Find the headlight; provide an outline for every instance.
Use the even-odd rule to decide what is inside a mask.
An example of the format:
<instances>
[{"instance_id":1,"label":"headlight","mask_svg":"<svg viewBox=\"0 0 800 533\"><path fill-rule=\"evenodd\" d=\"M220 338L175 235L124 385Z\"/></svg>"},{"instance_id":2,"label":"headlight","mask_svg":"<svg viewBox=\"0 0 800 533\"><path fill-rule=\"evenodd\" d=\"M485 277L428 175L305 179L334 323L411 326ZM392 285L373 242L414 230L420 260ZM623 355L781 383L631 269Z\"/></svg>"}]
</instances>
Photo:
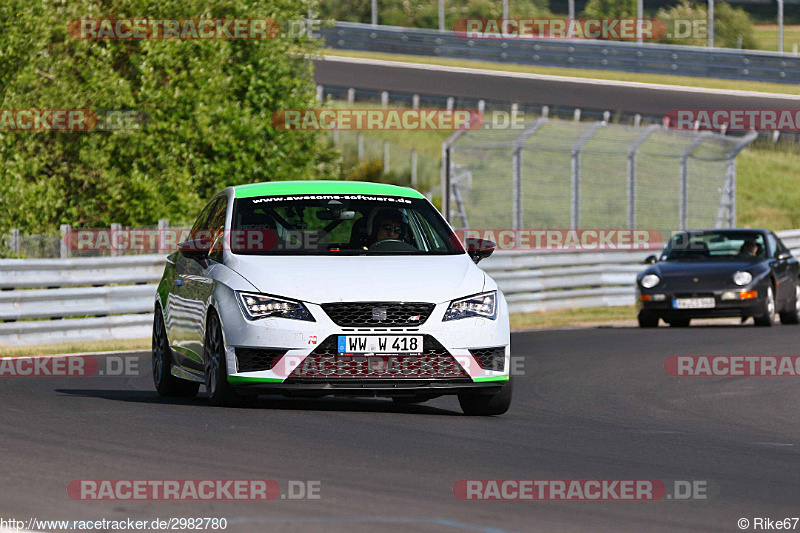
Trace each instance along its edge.
<instances>
[{"instance_id":1,"label":"headlight","mask_svg":"<svg viewBox=\"0 0 800 533\"><path fill-rule=\"evenodd\" d=\"M753 279L752 275L748 272L741 271L737 271L733 276L733 280L736 285L743 286L749 284Z\"/></svg>"},{"instance_id":2,"label":"headlight","mask_svg":"<svg viewBox=\"0 0 800 533\"><path fill-rule=\"evenodd\" d=\"M492 291L452 301L444 316L443 321L455 320L472 317L482 317L492 319L497 318L496 291Z\"/></svg>"},{"instance_id":3,"label":"headlight","mask_svg":"<svg viewBox=\"0 0 800 533\"><path fill-rule=\"evenodd\" d=\"M243 310L248 319L252 320L270 317L275 317L316 322L306 307L300 302L278 298L260 294L236 291L236 293Z\"/></svg>"},{"instance_id":4,"label":"headlight","mask_svg":"<svg viewBox=\"0 0 800 533\"><path fill-rule=\"evenodd\" d=\"M640 282L643 287L648 289L654 287L660 283L660 279L657 275L653 274L648 274L643 277Z\"/></svg>"}]
</instances>

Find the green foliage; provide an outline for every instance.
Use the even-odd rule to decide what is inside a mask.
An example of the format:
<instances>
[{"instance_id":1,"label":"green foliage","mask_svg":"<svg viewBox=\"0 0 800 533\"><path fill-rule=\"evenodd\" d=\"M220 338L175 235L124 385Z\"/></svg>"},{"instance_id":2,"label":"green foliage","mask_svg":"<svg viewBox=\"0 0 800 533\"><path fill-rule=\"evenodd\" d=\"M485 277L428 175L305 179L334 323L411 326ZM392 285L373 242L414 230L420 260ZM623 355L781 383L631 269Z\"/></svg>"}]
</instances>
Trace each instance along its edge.
<instances>
[{"instance_id":1,"label":"green foliage","mask_svg":"<svg viewBox=\"0 0 800 533\"><path fill-rule=\"evenodd\" d=\"M0 232L15 227L29 233L51 230L63 222L85 227L106 226L112 222L134 225L152 224L161 217L181 222L192 218L212 193L228 185L270 180L339 178L338 158L316 132L286 132L276 130L269 121L274 110L305 108L315 105L312 66L302 55L313 51L317 44L306 38L279 38L271 40L136 41L78 40L67 35L67 20L91 17L206 18L272 18L283 20L304 16L308 7L300 0L44 0L6 0L0 4L0 109L136 109L150 117L145 130L74 132L0 131Z\"/></svg>"},{"instance_id":2,"label":"green foliage","mask_svg":"<svg viewBox=\"0 0 800 533\"><path fill-rule=\"evenodd\" d=\"M658 41L662 43L702 46L707 45L707 28L708 12L705 4L687 0L682 0L679 4L667 9L663 8L658 11L657 18L663 20L668 30L667 35ZM738 47L738 37L742 36L742 48L749 49L754 49L758 47L753 24L748 13L741 8L734 8L724 2L716 2L714 12L714 26L715 46L721 47L734 48ZM690 38L679 35L669 36L670 29L676 27L677 21L694 21L695 28L703 28Z\"/></svg>"},{"instance_id":3,"label":"green foliage","mask_svg":"<svg viewBox=\"0 0 800 533\"><path fill-rule=\"evenodd\" d=\"M590 0L581 15L586 18L635 18L637 15L637 0Z\"/></svg>"},{"instance_id":4,"label":"green foliage","mask_svg":"<svg viewBox=\"0 0 800 533\"><path fill-rule=\"evenodd\" d=\"M407 0L378 0L378 22L383 25L437 29L439 25L438 12L438 1L434 0L417 1ZM502 0L445 0L445 28L452 28L454 23L460 18L502 18ZM371 0L326 0L320 3L320 16L327 19L367 23L371 22ZM548 8L549 0L527 0L523 1L510 1L509 16L513 18L538 17L552 16Z\"/></svg>"}]
</instances>

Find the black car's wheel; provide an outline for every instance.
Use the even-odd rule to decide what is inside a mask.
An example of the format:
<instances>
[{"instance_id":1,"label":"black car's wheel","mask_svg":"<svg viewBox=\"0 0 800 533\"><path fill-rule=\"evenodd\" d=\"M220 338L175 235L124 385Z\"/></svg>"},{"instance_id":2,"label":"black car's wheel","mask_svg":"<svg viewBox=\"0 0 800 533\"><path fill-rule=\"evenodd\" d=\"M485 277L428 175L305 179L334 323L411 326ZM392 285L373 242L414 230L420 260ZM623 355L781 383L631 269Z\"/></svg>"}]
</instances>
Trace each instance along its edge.
<instances>
[{"instance_id":1,"label":"black car's wheel","mask_svg":"<svg viewBox=\"0 0 800 533\"><path fill-rule=\"evenodd\" d=\"M768 284L766 293L766 297L762 305L761 311L762 311L760 316L755 316L754 321L756 326L765 327L772 327L775 321L775 307L774 292L772 286Z\"/></svg>"},{"instance_id":2,"label":"black car's wheel","mask_svg":"<svg viewBox=\"0 0 800 533\"><path fill-rule=\"evenodd\" d=\"M646 311L639 311L637 316L639 327L644 328L653 328L658 326L659 318L658 316Z\"/></svg>"},{"instance_id":3,"label":"black car's wheel","mask_svg":"<svg viewBox=\"0 0 800 533\"><path fill-rule=\"evenodd\" d=\"M230 406L236 404L238 399L237 395L227 381L227 370L224 341L220 321L213 309L209 314L204 343L203 353L205 382L207 394L211 405L216 406Z\"/></svg>"},{"instance_id":4,"label":"black car's wheel","mask_svg":"<svg viewBox=\"0 0 800 533\"><path fill-rule=\"evenodd\" d=\"M668 321L669 326L674 327L688 327L690 324L691 319L687 318L682 318L680 319L672 319Z\"/></svg>"},{"instance_id":5,"label":"black car's wheel","mask_svg":"<svg viewBox=\"0 0 800 533\"><path fill-rule=\"evenodd\" d=\"M786 310L780 313L780 320L782 324L793 325L800 324L800 282L796 282L795 287L794 296L788 302Z\"/></svg>"},{"instance_id":6,"label":"black car's wheel","mask_svg":"<svg viewBox=\"0 0 800 533\"><path fill-rule=\"evenodd\" d=\"M470 416L487 416L504 414L509 408L511 403L513 392L513 382L510 378L508 383L492 393L465 392L458 394L459 403L464 413Z\"/></svg>"},{"instance_id":7,"label":"black car's wheel","mask_svg":"<svg viewBox=\"0 0 800 533\"><path fill-rule=\"evenodd\" d=\"M193 397L198 393L199 383L187 381L176 377L171 374L172 361L163 317L161 310L157 307L154 317L152 340L152 374L156 390L161 396L172 397Z\"/></svg>"}]
</instances>

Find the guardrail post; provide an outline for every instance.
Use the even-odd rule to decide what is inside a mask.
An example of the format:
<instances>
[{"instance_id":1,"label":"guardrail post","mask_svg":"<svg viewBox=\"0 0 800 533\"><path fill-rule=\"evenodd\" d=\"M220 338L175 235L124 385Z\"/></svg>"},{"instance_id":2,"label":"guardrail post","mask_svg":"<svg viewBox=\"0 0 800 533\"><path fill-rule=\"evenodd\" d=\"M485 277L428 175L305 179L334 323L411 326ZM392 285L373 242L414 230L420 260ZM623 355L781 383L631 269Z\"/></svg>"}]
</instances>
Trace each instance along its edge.
<instances>
[{"instance_id":1,"label":"guardrail post","mask_svg":"<svg viewBox=\"0 0 800 533\"><path fill-rule=\"evenodd\" d=\"M347 100L349 105L353 105L355 98L355 89L353 88L349 88L347 94Z\"/></svg>"},{"instance_id":2,"label":"guardrail post","mask_svg":"<svg viewBox=\"0 0 800 533\"><path fill-rule=\"evenodd\" d=\"M417 170L417 150L412 148L411 153L411 186L415 189L417 186L418 179Z\"/></svg>"},{"instance_id":3,"label":"guardrail post","mask_svg":"<svg viewBox=\"0 0 800 533\"><path fill-rule=\"evenodd\" d=\"M575 122L579 122L581 118L581 110L580 108L576 108L574 111L574 114L573 119Z\"/></svg>"},{"instance_id":4,"label":"guardrail post","mask_svg":"<svg viewBox=\"0 0 800 533\"><path fill-rule=\"evenodd\" d=\"M381 104L382 108L387 108L389 103L389 95L388 91L382 91L381 94Z\"/></svg>"},{"instance_id":5,"label":"guardrail post","mask_svg":"<svg viewBox=\"0 0 800 533\"><path fill-rule=\"evenodd\" d=\"M15 255L19 255L20 251L20 229L11 229L10 232L9 247L11 252Z\"/></svg>"},{"instance_id":6,"label":"guardrail post","mask_svg":"<svg viewBox=\"0 0 800 533\"><path fill-rule=\"evenodd\" d=\"M478 111L482 116L485 110L485 104L486 104L484 99L480 99L478 102Z\"/></svg>"},{"instance_id":7,"label":"guardrail post","mask_svg":"<svg viewBox=\"0 0 800 533\"><path fill-rule=\"evenodd\" d=\"M420 99L419 94L414 94L412 97L412 109L417 110L419 109L419 101Z\"/></svg>"},{"instance_id":8,"label":"guardrail post","mask_svg":"<svg viewBox=\"0 0 800 533\"><path fill-rule=\"evenodd\" d=\"M360 163L364 160L364 137L363 133L359 132L357 136L357 158Z\"/></svg>"},{"instance_id":9,"label":"guardrail post","mask_svg":"<svg viewBox=\"0 0 800 533\"><path fill-rule=\"evenodd\" d=\"M448 97L447 100L447 109L448 111L452 111L454 108L454 97Z\"/></svg>"},{"instance_id":10,"label":"guardrail post","mask_svg":"<svg viewBox=\"0 0 800 533\"><path fill-rule=\"evenodd\" d=\"M390 147L388 141L383 141L383 170L384 174L388 174L390 170Z\"/></svg>"},{"instance_id":11,"label":"guardrail post","mask_svg":"<svg viewBox=\"0 0 800 533\"><path fill-rule=\"evenodd\" d=\"M69 242L71 227L69 224L61 224L60 227L61 238L60 243L60 256L62 259L70 257L70 247Z\"/></svg>"},{"instance_id":12,"label":"guardrail post","mask_svg":"<svg viewBox=\"0 0 800 533\"><path fill-rule=\"evenodd\" d=\"M324 100L324 89L323 85L319 84L318 84L316 88L316 96L318 103L322 104Z\"/></svg>"}]
</instances>

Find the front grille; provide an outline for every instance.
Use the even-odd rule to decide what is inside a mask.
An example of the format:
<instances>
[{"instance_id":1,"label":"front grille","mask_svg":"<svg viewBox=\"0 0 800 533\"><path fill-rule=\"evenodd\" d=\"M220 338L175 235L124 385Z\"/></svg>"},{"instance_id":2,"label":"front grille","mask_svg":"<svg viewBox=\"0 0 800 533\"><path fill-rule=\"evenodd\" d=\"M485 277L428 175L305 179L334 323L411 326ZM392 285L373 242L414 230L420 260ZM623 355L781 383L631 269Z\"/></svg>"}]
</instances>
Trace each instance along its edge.
<instances>
[{"instance_id":1,"label":"front grille","mask_svg":"<svg viewBox=\"0 0 800 533\"><path fill-rule=\"evenodd\" d=\"M342 378L393 379L449 379L470 377L452 355L380 355L376 356L354 355L315 355L311 354L288 376L295 379L322 379L326 380Z\"/></svg>"},{"instance_id":2,"label":"front grille","mask_svg":"<svg viewBox=\"0 0 800 533\"><path fill-rule=\"evenodd\" d=\"M472 356L473 356L481 368L485 370L498 371L505 371L505 347L501 346L499 347L495 347L469 350Z\"/></svg>"},{"instance_id":3,"label":"front grille","mask_svg":"<svg viewBox=\"0 0 800 533\"><path fill-rule=\"evenodd\" d=\"M238 372L249 372L266 370L270 370L274 365L288 350L284 349L266 348L237 348L235 350Z\"/></svg>"},{"instance_id":4,"label":"front grille","mask_svg":"<svg viewBox=\"0 0 800 533\"><path fill-rule=\"evenodd\" d=\"M443 345L436 340L432 335L423 335L423 342L422 355L450 355ZM328 337L311 352L311 355L338 355L338 335L332 335Z\"/></svg>"},{"instance_id":5,"label":"front grille","mask_svg":"<svg viewBox=\"0 0 800 533\"><path fill-rule=\"evenodd\" d=\"M345 327L386 327L390 326L401 327L415 327L421 325L427 320L436 304L426 303L398 302L348 302L346 303L329 303L320 305L335 324Z\"/></svg>"}]
</instances>

